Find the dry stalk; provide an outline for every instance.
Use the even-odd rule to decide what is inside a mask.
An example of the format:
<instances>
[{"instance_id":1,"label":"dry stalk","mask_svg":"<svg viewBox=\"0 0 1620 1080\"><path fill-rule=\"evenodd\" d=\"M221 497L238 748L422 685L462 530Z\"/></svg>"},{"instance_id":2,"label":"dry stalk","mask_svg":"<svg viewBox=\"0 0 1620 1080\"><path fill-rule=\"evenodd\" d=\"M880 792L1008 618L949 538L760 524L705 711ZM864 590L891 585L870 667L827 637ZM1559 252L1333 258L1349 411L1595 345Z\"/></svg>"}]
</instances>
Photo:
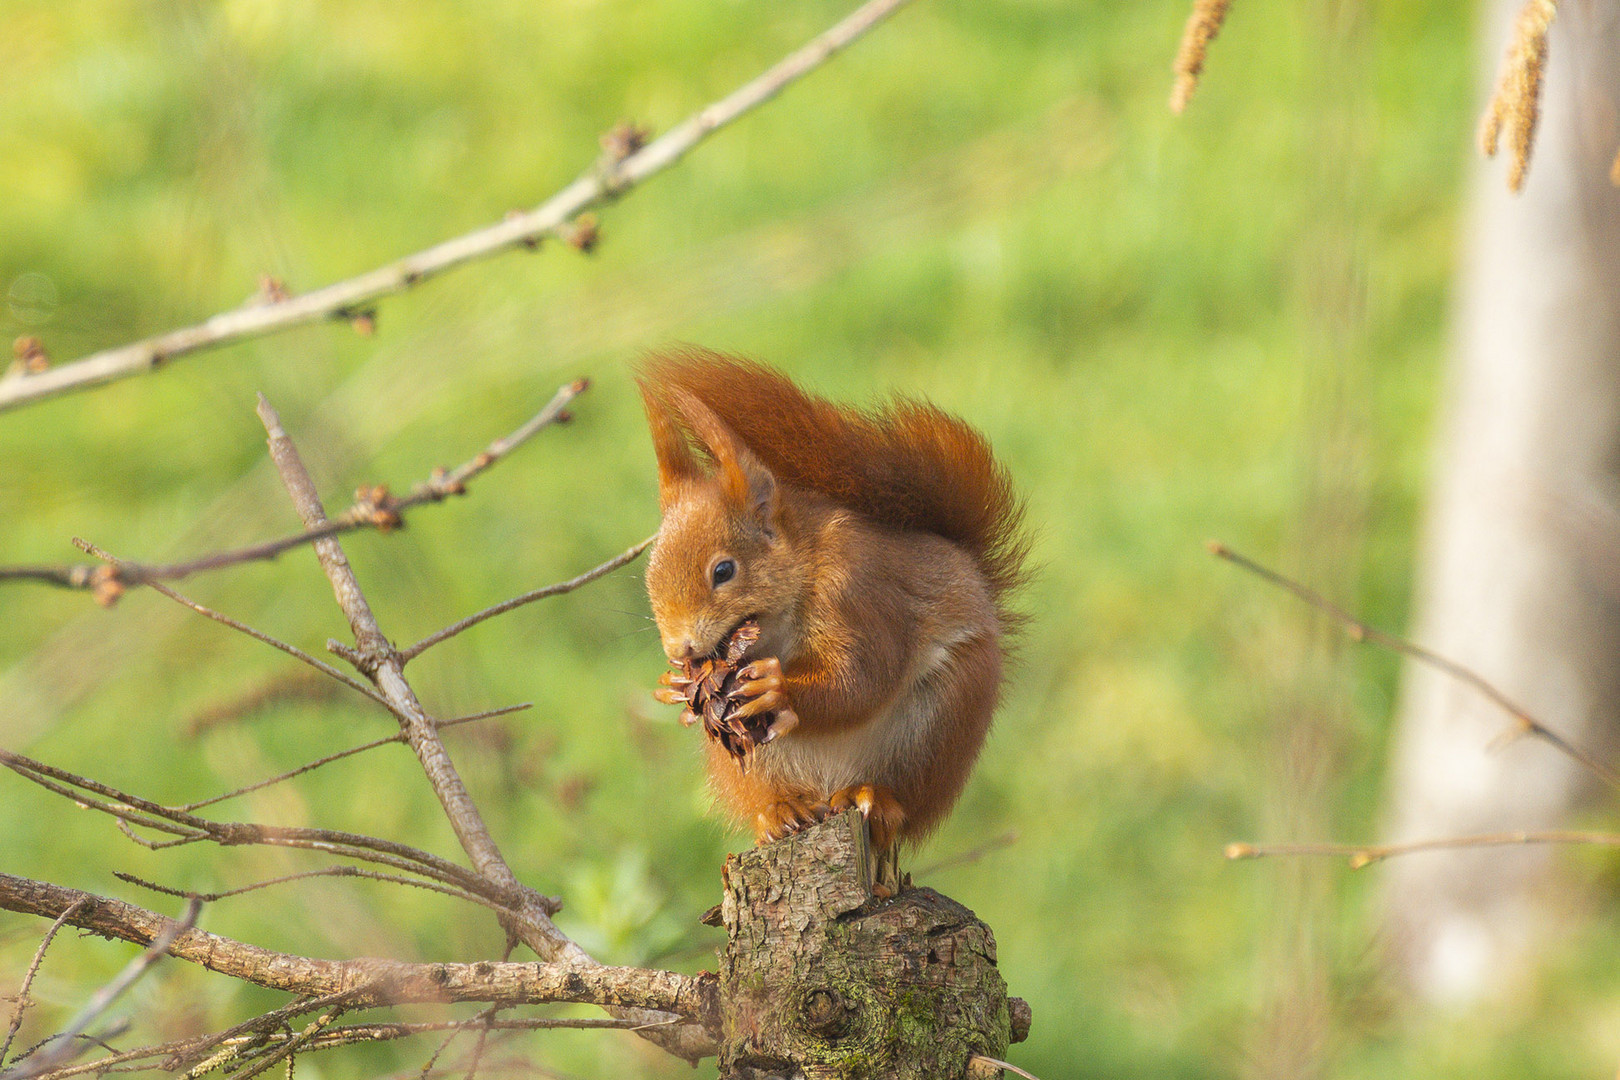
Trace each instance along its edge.
<instances>
[{"instance_id":1,"label":"dry stalk","mask_svg":"<svg viewBox=\"0 0 1620 1080\"><path fill-rule=\"evenodd\" d=\"M1527 0L1517 18L1495 89L1481 121L1479 141L1482 152L1490 158L1496 155L1502 133L1506 131L1511 157L1507 182L1510 190L1516 192L1522 189L1531 156L1540 109L1540 100L1548 48L1548 32L1557 11L1557 0Z\"/></svg>"},{"instance_id":2,"label":"dry stalk","mask_svg":"<svg viewBox=\"0 0 1620 1080\"><path fill-rule=\"evenodd\" d=\"M1205 63L1208 46L1218 35L1228 12L1232 0L1196 0L1188 18L1173 68L1176 77L1170 98L1170 109L1177 114L1182 113L1196 90Z\"/></svg>"},{"instance_id":3,"label":"dry stalk","mask_svg":"<svg viewBox=\"0 0 1620 1080\"><path fill-rule=\"evenodd\" d=\"M1209 543L1211 553L1292 594L1341 623L1354 641L1378 645L1434 668L1470 686L1504 710L1515 722L1505 735L1509 739L1526 736L1545 742L1593 773L1611 787L1620 788L1620 774L1540 722L1476 672L1419 645L1367 625L1311 589L1216 542ZM1563 830L1541 831L1515 831L1430 839L1387 845L1373 845L1318 842L1269 844L1233 843L1225 848L1225 857L1234 860L1286 855L1329 856L1347 857L1352 868L1357 870L1392 857L1427 851L1536 844L1557 844L1620 847L1620 834Z\"/></svg>"},{"instance_id":4,"label":"dry stalk","mask_svg":"<svg viewBox=\"0 0 1620 1080\"><path fill-rule=\"evenodd\" d=\"M1376 645L1429 666L1473 688L1504 711L1513 721L1513 726L1492 743L1496 747L1519 737L1534 738L1547 744L1578 763L1611 788L1620 790L1620 774L1540 721L1477 672L1419 645L1368 625L1306 586L1237 552L1216 541L1209 544L1211 553L1286 591L1341 623L1352 640Z\"/></svg>"},{"instance_id":5,"label":"dry stalk","mask_svg":"<svg viewBox=\"0 0 1620 1080\"><path fill-rule=\"evenodd\" d=\"M1516 831L1430 839L1387 845L1362 845L1335 843L1229 844L1224 851L1225 857L1234 860L1290 855L1347 857L1351 869L1360 869L1393 857L1426 851L1548 844L1620 847L1620 834L1563 830L1547 831Z\"/></svg>"}]
</instances>

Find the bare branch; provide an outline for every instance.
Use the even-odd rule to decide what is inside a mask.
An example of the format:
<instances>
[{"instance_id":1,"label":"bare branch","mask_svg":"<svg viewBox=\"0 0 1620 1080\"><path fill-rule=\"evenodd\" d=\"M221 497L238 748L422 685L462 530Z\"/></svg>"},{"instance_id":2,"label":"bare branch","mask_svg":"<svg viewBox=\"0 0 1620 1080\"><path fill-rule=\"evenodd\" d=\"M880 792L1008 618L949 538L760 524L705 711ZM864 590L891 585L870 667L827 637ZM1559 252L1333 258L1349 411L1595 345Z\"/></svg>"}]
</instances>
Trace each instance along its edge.
<instances>
[{"instance_id":1,"label":"bare branch","mask_svg":"<svg viewBox=\"0 0 1620 1080\"><path fill-rule=\"evenodd\" d=\"M1527 736L1541 740L1576 761L1612 788L1620 790L1620 774L1542 723L1480 675L1467 667L1400 637L1369 626L1311 589L1234 551L1216 540L1208 545L1211 553L1290 593L1341 623L1354 641L1374 644L1432 667L1473 688L1499 707L1515 721L1515 727L1507 733L1508 739Z\"/></svg>"},{"instance_id":2,"label":"bare branch","mask_svg":"<svg viewBox=\"0 0 1620 1080\"><path fill-rule=\"evenodd\" d=\"M20 1029L28 1002L28 994L34 978L42 964L45 954L57 933L66 922L69 917L83 907L84 901L75 904L56 918L42 939L26 970L16 997L16 1006L4 1040L0 1045L0 1070L4 1067L5 1061L16 1035Z\"/></svg>"},{"instance_id":3,"label":"bare branch","mask_svg":"<svg viewBox=\"0 0 1620 1080\"><path fill-rule=\"evenodd\" d=\"M352 1007L414 1003L487 1002L513 1005L570 1002L649 1009L702 1021L712 1014L713 982L671 972L605 966L577 966L553 963L480 962L472 963L414 963L377 959L335 961L279 953L189 927L173 934L167 953L216 972L271 989L306 995L353 994ZM0 909L52 918L59 917L77 902L86 901L65 922L97 934L148 946L180 926L174 920L123 901L0 873Z\"/></svg>"},{"instance_id":4,"label":"bare branch","mask_svg":"<svg viewBox=\"0 0 1620 1080\"><path fill-rule=\"evenodd\" d=\"M339 1017L345 1009L340 1005L320 1015L296 1036L286 1040L282 1044L251 1067L233 1074L233 1080L247 1080L260 1075L281 1061L290 1057Z\"/></svg>"},{"instance_id":5,"label":"bare branch","mask_svg":"<svg viewBox=\"0 0 1620 1080\"><path fill-rule=\"evenodd\" d=\"M428 649L486 620L539 600L573 591L633 561L657 538L654 534L606 562L571 579L534 590L480 611L434 633L398 653L401 663L406 663Z\"/></svg>"},{"instance_id":6,"label":"bare branch","mask_svg":"<svg viewBox=\"0 0 1620 1080\"><path fill-rule=\"evenodd\" d=\"M143 953L130 962L113 980L97 991L63 1031L54 1036L49 1046L0 1074L0 1080L26 1080L44 1073L75 1056L77 1038L103 1015L117 998L144 975L169 949L177 938L191 929L201 908L201 902L193 897L180 921L166 920L167 925L151 940ZM86 904L76 901L73 906L62 913L70 923L85 910Z\"/></svg>"},{"instance_id":7,"label":"bare branch","mask_svg":"<svg viewBox=\"0 0 1620 1080\"><path fill-rule=\"evenodd\" d=\"M35 783L65 797L86 808L100 811L123 821L181 838L185 843L208 840L224 846L256 845L301 848L368 862L427 877L500 902L502 892L475 873L428 852L379 838L333 830L214 821L125 793L110 786L0 749L0 763Z\"/></svg>"},{"instance_id":8,"label":"bare branch","mask_svg":"<svg viewBox=\"0 0 1620 1080\"><path fill-rule=\"evenodd\" d=\"M1010 1071L1027 1080L1039 1080L1039 1078L1019 1067L1002 1060L986 1055L976 1053L970 1056L970 1070L978 1066L986 1071L980 1073L970 1072L970 1080L975 1080L979 1075L990 1076L998 1075L999 1070Z\"/></svg>"},{"instance_id":9,"label":"bare branch","mask_svg":"<svg viewBox=\"0 0 1620 1080\"><path fill-rule=\"evenodd\" d=\"M385 484L360 487L354 505L320 526L280 538L172 564L148 564L116 558L77 538L74 543L111 566L80 565L59 567L0 567L0 580L32 580L92 592L97 602L110 607L129 589L247 563L274 559L283 553L327 537L371 527L385 532L404 527L404 512L426 503L437 503L466 493L466 484L545 427L570 418L566 406L588 388L588 380L580 379L561 387L547 405L512 433L497 440L455 469L435 469L428 480L418 483L407 497L394 497Z\"/></svg>"},{"instance_id":10,"label":"bare branch","mask_svg":"<svg viewBox=\"0 0 1620 1080\"><path fill-rule=\"evenodd\" d=\"M200 324L98 353L36 373L20 372L0 379L0 411L68 392L155 370L171 360L190 353L328 318L350 318L381 298L400 293L445 270L515 248L531 248L547 235L574 234L569 224L584 211L623 193L672 165L709 136L772 98L873 28L908 0L869 0L850 15L743 87L696 113L653 142L640 147L634 139L623 144L542 205L358 276L302 295L218 314Z\"/></svg>"},{"instance_id":11,"label":"bare branch","mask_svg":"<svg viewBox=\"0 0 1620 1080\"><path fill-rule=\"evenodd\" d=\"M1257 844L1235 843L1226 846L1225 857L1232 860L1291 855L1348 857L1351 868L1360 869L1391 857L1426 851L1538 844L1583 845L1620 847L1620 834L1561 830L1548 831L1517 831L1442 838L1387 845L1361 845L1330 843Z\"/></svg>"}]
</instances>

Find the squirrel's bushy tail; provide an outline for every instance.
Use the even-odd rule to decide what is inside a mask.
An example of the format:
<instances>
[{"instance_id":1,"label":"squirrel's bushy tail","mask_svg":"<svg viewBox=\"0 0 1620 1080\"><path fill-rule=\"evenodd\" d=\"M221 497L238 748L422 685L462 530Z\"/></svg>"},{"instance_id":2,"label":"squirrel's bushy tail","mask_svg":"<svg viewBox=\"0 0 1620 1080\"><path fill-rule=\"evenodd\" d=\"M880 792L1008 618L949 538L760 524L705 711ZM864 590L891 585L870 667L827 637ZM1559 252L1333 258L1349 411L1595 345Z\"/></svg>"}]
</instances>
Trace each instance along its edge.
<instances>
[{"instance_id":1,"label":"squirrel's bushy tail","mask_svg":"<svg viewBox=\"0 0 1620 1080\"><path fill-rule=\"evenodd\" d=\"M645 361L639 373L644 392L657 397L662 387L677 387L702 401L783 483L818 492L877 521L900 528L932 532L958 544L975 556L1001 607L1007 592L1021 583L1029 543L1023 527L1023 509L1006 470L995 459L985 438L963 421L923 401L901 397L871 410L842 406L803 391L785 375L762 364L691 348L660 353Z\"/></svg>"}]
</instances>

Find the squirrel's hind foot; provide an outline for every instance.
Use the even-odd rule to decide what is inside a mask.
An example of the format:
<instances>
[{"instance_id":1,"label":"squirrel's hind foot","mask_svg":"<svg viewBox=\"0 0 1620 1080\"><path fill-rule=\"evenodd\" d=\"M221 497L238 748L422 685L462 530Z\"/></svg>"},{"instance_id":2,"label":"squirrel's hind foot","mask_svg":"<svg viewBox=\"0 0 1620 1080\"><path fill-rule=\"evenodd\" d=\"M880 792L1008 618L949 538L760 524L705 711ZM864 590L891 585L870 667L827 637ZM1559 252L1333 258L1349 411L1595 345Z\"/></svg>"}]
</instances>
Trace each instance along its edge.
<instances>
[{"instance_id":1,"label":"squirrel's hind foot","mask_svg":"<svg viewBox=\"0 0 1620 1080\"><path fill-rule=\"evenodd\" d=\"M867 820L872 849L879 853L885 852L896 844L905 821L905 812L893 794L886 788L869 785L855 785L834 793L827 799L832 813L842 812L851 808L858 808Z\"/></svg>"}]
</instances>

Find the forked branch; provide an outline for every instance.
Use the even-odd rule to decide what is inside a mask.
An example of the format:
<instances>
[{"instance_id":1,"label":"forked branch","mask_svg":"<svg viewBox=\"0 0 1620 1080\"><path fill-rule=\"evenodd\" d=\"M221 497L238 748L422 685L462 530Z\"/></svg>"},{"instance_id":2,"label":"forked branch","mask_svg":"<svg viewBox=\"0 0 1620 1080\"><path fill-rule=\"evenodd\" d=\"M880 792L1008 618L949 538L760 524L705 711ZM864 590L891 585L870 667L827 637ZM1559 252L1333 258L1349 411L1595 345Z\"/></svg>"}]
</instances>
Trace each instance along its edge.
<instances>
[{"instance_id":1,"label":"forked branch","mask_svg":"<svg viewBox=\"0 0 1620 1080\"><path fill-rule=\"evenodd\" d=\"M545 898L519 882L501 854L432 723L403 674L404 659L381 630L336 536L315 542L315 550L354 635L355 647L335 646L386 698L443 808L458 839L483 881L498 894L507 911L502 921L508 932L545 960L562 963L579 970L594 970L602 966L556 928L549 917L554 909ZM267 432L271 457L307 530L317 528L325 521L318 497L297 450L272 406L260 395L259 414ZM625 1015L643 1022L640 1034L671 1052L692 1061L714 1053L714 1041L705 1032L662 1027L663 1017L640 1009Z\"/></svg>"}]
</instances>

